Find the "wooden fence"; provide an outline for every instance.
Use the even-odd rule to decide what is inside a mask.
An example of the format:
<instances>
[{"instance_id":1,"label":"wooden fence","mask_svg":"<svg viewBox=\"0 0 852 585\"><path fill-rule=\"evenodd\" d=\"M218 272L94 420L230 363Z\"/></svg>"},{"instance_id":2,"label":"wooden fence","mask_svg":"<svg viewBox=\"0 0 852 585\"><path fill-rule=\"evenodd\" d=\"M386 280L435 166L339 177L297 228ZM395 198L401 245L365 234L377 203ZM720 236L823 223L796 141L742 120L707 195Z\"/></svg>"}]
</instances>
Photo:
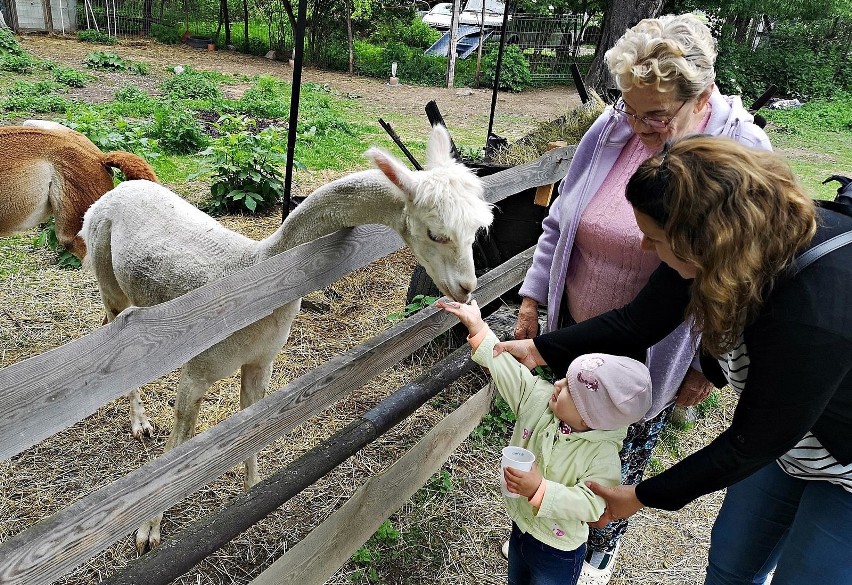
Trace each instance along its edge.
<instances>
[{"instance_id":1,"label":"wooden fence","mask_svg":"<svg viewBox=\"0 0 852 585\"><path fill-rule=\"evenodd\" d=\"M199 353L284 304L329 285L354 270L403 246L399 236L384 226L364 226L328 235L156 307L126 309L114 322L68 344L0 370L0 459L6 460L95 412L102 405L175 369ZM118 480L103 487L0 544L0 584L39 585L52 582L134 530L142 522L183 499L405 357L456 323L455 318L431 307L267 395L264 399ZM316 570L316 552L322 548L329 555L321 564L333 573L392 512L442 464L430 452L450 453L478 422L490 398L485 390L442 422L388 471L367 483L392 483L398 498L367 504L372 486L361 486L351 501L314 531L322 537L310 535L261 575L256 583L322 583L330 575ZM538 160L484 178L487 200L495 202L526 189L552 183L565 175L574 147L552 150ZM519 283L532 257L529 250L482 277L476 295L483 305ZM351 525L353 531L337 535L334 544L325 532L333 525L335 531ZM251 295L246 294L245 282L252 282ZM148 574L139 583L154 583ZM162 577L173 581L180 573Z\"/></svg>"}]
</instances>

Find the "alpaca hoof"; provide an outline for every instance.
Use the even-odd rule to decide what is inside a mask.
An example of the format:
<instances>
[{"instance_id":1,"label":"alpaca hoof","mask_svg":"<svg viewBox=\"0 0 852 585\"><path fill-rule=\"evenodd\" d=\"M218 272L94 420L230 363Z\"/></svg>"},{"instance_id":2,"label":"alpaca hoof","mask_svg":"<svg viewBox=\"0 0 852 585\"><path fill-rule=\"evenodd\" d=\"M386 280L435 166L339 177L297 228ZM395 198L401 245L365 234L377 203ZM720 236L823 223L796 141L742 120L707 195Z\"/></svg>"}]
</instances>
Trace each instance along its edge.
<instances>
[{"instance_id":1,"label":"alpaca hoof","mask_svg":"<svg viewBox=\"0 0 852 585\"><path fill-rule=\"evenodd\" d=\"M136 439L142 441L145 436L149 438L153 436L154 429L150 422L146 419L139 421L134 421L131 428L132 436Z\"/></svg>"},{"instance_id":2,"label":"alpaca hoof","mask_svg":"<svg viewBox=\"0 0 852 585\"><path fill-rule=\"evenodd\" d=\"M160 524L160 517L147 522L140 526L136 533L135 542L137 553L141 555L153 549L161 543Z\"/></svg>"}]
</instances>

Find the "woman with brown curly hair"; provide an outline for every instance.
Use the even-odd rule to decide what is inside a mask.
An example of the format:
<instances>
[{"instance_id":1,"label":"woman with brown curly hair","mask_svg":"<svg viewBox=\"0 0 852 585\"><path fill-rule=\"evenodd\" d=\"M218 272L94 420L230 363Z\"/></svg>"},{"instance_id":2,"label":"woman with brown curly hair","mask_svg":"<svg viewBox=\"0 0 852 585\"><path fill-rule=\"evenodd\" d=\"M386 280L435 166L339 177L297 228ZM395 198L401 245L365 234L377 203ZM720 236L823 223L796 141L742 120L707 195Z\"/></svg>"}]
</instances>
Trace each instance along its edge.
<instances>
[{"instance_id":1,"label":"woman with brown curly hair","mask_svg":"<svg viewBox=\"0 0 852 585\"><path fill-rule=\"evenodd\" d=\"M812 583L852 584L852 530L852 405L852 245L835 249L800 270L803 252L852 229L851 217L816 207L796 181L786 163L773 153L750 149L727 139L698 136L681 139L641 165L628 183L626 194L643 235L642 248L655 252L663 262L634 300L624 307L573 326L528 340L500 343L495 350L507 350L528 366L548 364L561 377L573 357L593 350L621 354L649 346L690 317L700 335L702 372L719 388L727 384L740 395L730 426L708 445L657 476L633 485L612 488L590 485L608 504L600 523L630 516L644 506L675 510L706 493L729 488L712 533L706 584L762 584L777 562L773 585Z\"/></svg>"}]
</instances>

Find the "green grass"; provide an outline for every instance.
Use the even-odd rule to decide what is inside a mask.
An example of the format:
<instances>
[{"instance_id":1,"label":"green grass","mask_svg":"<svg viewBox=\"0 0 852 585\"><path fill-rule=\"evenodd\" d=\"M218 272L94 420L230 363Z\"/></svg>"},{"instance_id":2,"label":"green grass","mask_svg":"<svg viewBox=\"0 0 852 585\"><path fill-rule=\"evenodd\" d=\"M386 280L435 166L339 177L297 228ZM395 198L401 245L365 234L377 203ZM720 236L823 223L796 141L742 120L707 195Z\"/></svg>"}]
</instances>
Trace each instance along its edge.
<instances>
[{"instance_id":1,"label":"green grass","mask_svg":"<svg viewBox=\"0 0 852 585\"><path fill-rule=\"evenodd\" d=\"M25 273L31 270L32 258L32 246L31 237L24 235L14 235L12 236L0 239L0 278L6 278L13 275Z\"/></svg>"},{"instance_id":2,"label":"green grass","mask_svg":"<svg viewBox=\"0 0 852 585\"><path fill-rule=\"evenodd\" d=\"M849 145L852 140L852 95L842 93L831 100L814 100L799 108L784 110L766 110L760 112L770 122L766 130L775 148L786 156L792 168L812 196L822 199L833 199L836 193L837 183L822 185L822 181L834 174L852 175L852 149Z\"/></svg>"}]
</instances>

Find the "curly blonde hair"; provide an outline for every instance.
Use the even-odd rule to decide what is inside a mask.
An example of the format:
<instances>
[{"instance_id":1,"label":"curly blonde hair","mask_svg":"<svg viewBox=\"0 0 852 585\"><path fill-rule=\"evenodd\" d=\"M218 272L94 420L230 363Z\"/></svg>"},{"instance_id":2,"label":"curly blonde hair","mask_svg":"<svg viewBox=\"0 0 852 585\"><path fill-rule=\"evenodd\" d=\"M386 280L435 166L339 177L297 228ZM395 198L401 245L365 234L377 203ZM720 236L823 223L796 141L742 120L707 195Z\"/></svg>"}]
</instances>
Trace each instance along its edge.
<instances>
[{"instance_id":1,"label":"curly blonde hair","mask_svg":"<svg viewBox=\"0 0 852 585\"><path fill-rule=\"evenodd\" d=\"M715 81L716 42L706 24L695 14L689 13L680 15L667 15L656 18L643 20L628 30L605 55L607 65L620 91L627 92L634 87L654 86L660 92L674 91L676 100L693 99L709 88Z\"/></svg>"},{"instance_id":2,"label":"curly blonde hair","mask_svg":"<svg viewBox=\"0 0 852 585\"><path fill-rule=\"evenodd\" d=\"M643 163L629 181L626 192L628 200L635 210L647 215L663 228L674 255L697 269L687 313L694 318L695 330L702 334L702 345L713 355L717 357L731 350L747 324L755 319L776 281L797 254L809 244L817 230L815 203L797 182L788 164L773 152L749 148L727 138L698 135L684 138L669 145L662 152Z\"/></svg>"}]
</instances>

